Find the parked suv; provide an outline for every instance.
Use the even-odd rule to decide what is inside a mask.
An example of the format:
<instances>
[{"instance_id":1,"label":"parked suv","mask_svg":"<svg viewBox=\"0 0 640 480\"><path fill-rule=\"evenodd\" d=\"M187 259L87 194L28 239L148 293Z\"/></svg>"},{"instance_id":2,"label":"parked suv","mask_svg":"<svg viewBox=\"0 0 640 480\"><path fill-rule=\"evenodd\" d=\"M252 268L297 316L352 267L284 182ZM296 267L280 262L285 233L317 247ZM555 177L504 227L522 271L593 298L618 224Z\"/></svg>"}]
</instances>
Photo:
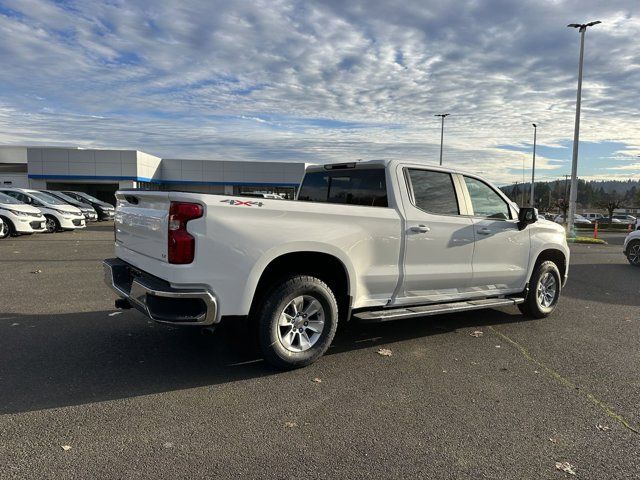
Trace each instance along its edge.
<instances>
[{"instance_id":1,"label":"parked suv","mask_svg":"<svg viewBox=\"0 0 640 480\"><path fill-rule=\"evenodd\" d=\"M10 235L31 234L45 231L45 217L39 209L33 206L24 203L11 196L4 193L0 193L0 218L3 222L3 226L0 232L0 238L5 238Z\"/></svg>"},{"instance_id":2,"label":"parked suv","mask_svg":"<svg viewBox=\"0 0 640 480\"><path fill-rule=\"evenodd\" d=\"M63 191L63 193L77 200L77 201L90 204L97 212L99 221L103 221L113 219L115 212L115 208L111 204L102 201L90 195L83 192L71 191Z\"/></svg>"},{"instance_id":3,"label":"parked suv","mask_svg":"<svg viewBox=\"0 0 640 480\"><path fill-rule=\"evenodd\" d=\"M83 213L77 208L67 204L58 199L37 190L14 188L1 188L0 192L4 193L28 205L36 207L41 211L45 218L45 228L48 233L65 230L72 230L85 228L85 219Z\"/></svg>"},{"instance_id":4,"label":"parked suv","mask_svg":"<svg viewBox=\"0 0 640 480\"><path fill-rule=\"evenodd\" d=\"M98 215L95 209L89 204L85 202L81 202L59 191L46 190L42 190L43 192L48 194L68 204L76 207L80 209L84 216L86 221L91 221L93 222L98 220Z\"/></svg>"},{"instance_id":5,"label":"parked suv","mask_svg":"<svg viewBox=\"0 0 640 480\"><path fill-rule=\"evenodd\" d=\"M105 280L120 298L115 303L118 308L135 307L158 323L212 327L223 319L237 322L239 317L252 317L265 359L280 368L298 368L316 361L331 345L338 323L354 318L362 322L383 322L439 314L516 305L525 315L539 319L550 315L556 307L567 276L570 255L563 227L540 218L534 208L518 208L497 188L474 174L422 164L391 160L315 166L307 170L296 201L167 191L126 190L116 193L115 248L116 257L104 261Z\"/></svg>"}]
</instances>

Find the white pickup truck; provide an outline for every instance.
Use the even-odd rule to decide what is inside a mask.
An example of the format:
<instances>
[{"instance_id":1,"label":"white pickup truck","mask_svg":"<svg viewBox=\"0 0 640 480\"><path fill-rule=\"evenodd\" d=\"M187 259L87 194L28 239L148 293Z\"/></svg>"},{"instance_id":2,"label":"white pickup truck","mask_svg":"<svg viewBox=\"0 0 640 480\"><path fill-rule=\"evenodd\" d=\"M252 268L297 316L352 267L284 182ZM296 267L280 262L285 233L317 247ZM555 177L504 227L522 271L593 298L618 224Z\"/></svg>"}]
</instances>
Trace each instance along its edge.
<instances>
[{"instance_id":1,"label":"white pickup truck","mask_svg":"<svg viewBox=\"0 0 640 480\"><path fill-rule=\"evenodd\" d=\"M517 304L524 314L538 318L548 316L555 308L568 273L569 251L562 226L539 218L534 208L517 208L500 190L473 174L402 161L369 161L311 167L307 170L295 201L180 192L130 190L118 192L115 220L115 258L105 260L105 281L120 296L115 305L121 308L135 307L157 322L175 325L208 326L240 317L253 319L265 359L281 369L309 365L323 354L332 342L339 320L385 321Z\"/></svg>"}]
</instances>

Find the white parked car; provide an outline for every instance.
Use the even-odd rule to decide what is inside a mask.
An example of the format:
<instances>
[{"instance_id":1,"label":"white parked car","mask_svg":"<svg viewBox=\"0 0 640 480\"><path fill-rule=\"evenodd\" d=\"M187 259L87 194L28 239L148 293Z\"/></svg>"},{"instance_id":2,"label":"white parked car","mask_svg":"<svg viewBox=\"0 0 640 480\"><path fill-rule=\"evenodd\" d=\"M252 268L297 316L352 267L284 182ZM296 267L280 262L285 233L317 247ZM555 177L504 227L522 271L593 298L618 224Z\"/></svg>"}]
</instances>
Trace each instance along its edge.
<instances>
[{"instance_id":1,"label":"white parked car","mask_svg":"<svg viewBox=\"0 0 640 480\"><path fill-rule=\"evenodd\" d=\"M4 193L0 193L0 219L4 223L0 232L0 238L5 238L10 235L29 234L41 232L45 231L45 218L41 211L35 207L24 203Z\"/></svg>"},{"instance_id":2,"label":"white parked car","mask_svg":"<svg viewBox=\"0 0 640 480\"><path fill-rule=\"evenodd\" d=\"M626 237L623 248L623 251L629 262L631 264L635 266L640 266L640 229L632 232Z\"/></svg>"},{"instance_id":3,"label":"white parked car","mask_svg":"<svg viewBox=\"0 0 640 480\"><path fill-rule=\"evenodd\" d=\"M617 220L621 223L635 225L637 218L634 216L626 214L614 214L613 217L614 221Z\"/></svg>"},{"instance_id":4,"label":"white parked car","mask_svg":"<svg viewBox=\"0 0 640 480\"><path fill-rule=\"evenodd\" d=\"M64 230L72 230L84 228L86 226L84 214L78 208L67 204L63 201L37 190L16 188L0 188L0 192L12 197L27 205L35 207L41 211L45 218L45 228L47 232L51 233Z\"/></svg>"},{"instance_id":5,"label":"white parked car","mask_svg":"<svg viewBox=\"0 0 640 480\"><path fill-rule=\"evenodd\" d=\"M181 192L131 190L116 192L115 252L118 258L104 260L106 282L118 294L117 308L135 307L157 322L169 324L211 326L225 318L231 321L248 316L254 319L265 360L282 369L307 365L318 359L331 344L339 321L379 322L430 315L515 305L526 315L541 319L554 311L567 276L570 255L563 227L539 218L534 208L517 209L499 189L474 174L402 161L371 161L309 167L295 201L277 200Z\"/></svg>"},{"instance_id":6,"label":"white parked car","mask_svg":"<svg viewBox=\"0 0 640 480\"><path fill-rule=\"evenodd\" d=\"M581 215L579 214L575 214L574 217L574 224L589 225L593 224L592 223L592 222ZM564 215L557 215L554 220L555 223L563 224L567 223L566 222Z\"/></svg>"}]
</instances>

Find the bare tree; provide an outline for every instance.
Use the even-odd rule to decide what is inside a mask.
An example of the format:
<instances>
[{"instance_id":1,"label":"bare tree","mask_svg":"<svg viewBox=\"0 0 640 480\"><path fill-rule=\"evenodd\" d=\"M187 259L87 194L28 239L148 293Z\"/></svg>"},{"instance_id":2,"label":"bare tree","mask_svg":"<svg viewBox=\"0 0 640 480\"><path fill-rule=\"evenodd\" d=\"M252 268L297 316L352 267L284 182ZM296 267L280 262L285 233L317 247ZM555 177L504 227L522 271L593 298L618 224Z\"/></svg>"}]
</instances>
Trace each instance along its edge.
<instances>
[{"instance_id":1,"label":"bare tree","mask_svg":"<svg viewBox=\"0 0 640 480\"><path fill-rule=\"evenodd\" d=\"M618 195L616 191L612 191L614 192L605 195L604 199L600 202L599 206L606 209L608 213L610 226L613 222L613 215L614 211L622 206L623 202L622 198Z\"/></svg>"},{"instance_id":2,"label":"bare tree","mask_svg":"<svg viewBox=\"0 0 640 480\"><path fill-rule=\"evenodd\" d=\"M569 204L568 199L562 198L558 198L560 199L557 199L554 205L557 208L562 212L563 218L566 223L567 220L567 213L569 206Z\"/></svg>"}]
</instances>

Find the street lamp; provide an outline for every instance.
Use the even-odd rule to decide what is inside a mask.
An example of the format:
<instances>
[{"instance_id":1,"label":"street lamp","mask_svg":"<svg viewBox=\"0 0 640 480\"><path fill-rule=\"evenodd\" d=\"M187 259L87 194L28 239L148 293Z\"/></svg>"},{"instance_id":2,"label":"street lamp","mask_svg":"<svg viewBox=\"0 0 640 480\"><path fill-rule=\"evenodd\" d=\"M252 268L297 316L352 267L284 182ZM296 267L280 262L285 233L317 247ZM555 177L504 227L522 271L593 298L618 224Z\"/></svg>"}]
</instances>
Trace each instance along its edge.
<instances>
[{"instance_id":1,"label":"street lamp","mask_svg":"<svg viewBox=\"0 0 640 480\"><path fill-rule=\"evenodd\" d=\"M533 122L534 132L533 153L532 176L531 187L530 206L535 207L534 187L535 183L535 166L536 152L537 130L537 125Z\"/></svg>"},{"instance_id":2,"label":"street lamp","mask_svg":"<svg viewBox=\"0 0 640 480\"><path fill-rule=\"evenodd\" d=\"M576 211L577 189L578 191L577 172L580 118L581 98L583 67L584 45L585 33L587 28L601 23L601 21L596 21L584 24L570 24L566 27L577 28L581 35L580 45L579 66L575 123L572 162L570 195L569 202L569 209L567 221L567 226L568 230L572 235L574 232L574 218Z\"/></svg>"},{"instance_id":3,"label":"street lamp","mask_svg":"<svg viewBox=\"0 0 640 480\"><path fill-rule=\"evenodd\" d=\"M444 121L445 117L449 116L451 114L445 113L441 114L437 114L433 116L440 117L441 117L441 137L440 154L440 158L439 162L440 166L442 165L443 151L443 139L444 125Z\"/></svg>"}]
</instances>

